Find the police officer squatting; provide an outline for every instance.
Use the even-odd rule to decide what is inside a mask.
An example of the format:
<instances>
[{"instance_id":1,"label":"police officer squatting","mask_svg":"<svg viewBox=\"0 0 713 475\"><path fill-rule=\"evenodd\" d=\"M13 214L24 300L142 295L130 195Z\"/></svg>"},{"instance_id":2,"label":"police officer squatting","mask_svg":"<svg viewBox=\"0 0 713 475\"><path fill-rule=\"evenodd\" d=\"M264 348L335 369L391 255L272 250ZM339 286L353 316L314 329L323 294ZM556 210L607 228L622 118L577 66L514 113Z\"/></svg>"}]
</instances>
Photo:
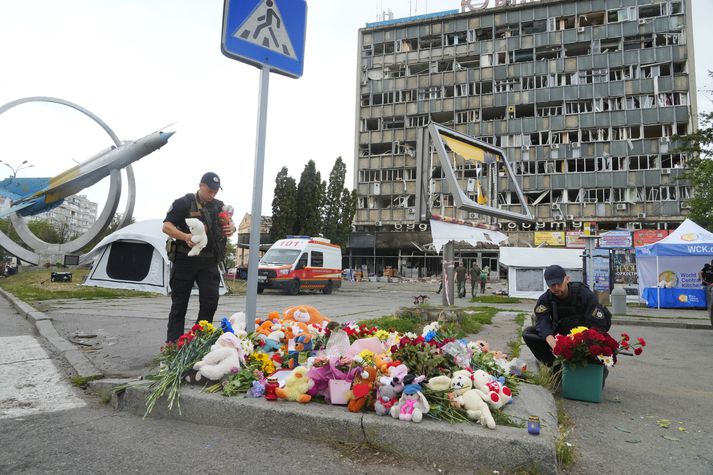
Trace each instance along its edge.
<instances>
[{"instance_id":1,"label":"police officer squatting","mask_svg":"<svg viewBox=\"0 0 713 475\"><path fill-rule=\"evenodd\" d=\"M163 223L163 232L171 238L166 242L169 259L172 263L170 280L172 305L169 313L166 342L175 342L184 332L186 312L194 281L199 291L199 310L196 323L202 319L212 323L218 304L221 277L219 268L225 257L227 238L235 233L236 228L232 220L232 209L216 198L218 191L222 189L219 176L211 171L202 175L197 192L187 194L175 200L169 209ZM198 219L204 226L208 244L196 255L189 255L190 250L197 245L186 221L187 217Z\"/></svg>"},{"instance_id":2,"label":"police officer squatting","mask_svg":"<svg viewBox=\"0 0 713 475\"><path fill-rule=\"evenodd\" d=\"M536 325L527 327L523 332L523 339L534 355L538 360L548 366L552 366L555 358L552 352L556 344L555 334L567 335L574 327L583 326L605 332L609 330L611 323L611 314L608 309L602 306L595 295L585 284L578 282L571 282L569 277L560 265L551 265L544 270L544 279L549 289L538 298L535 308Z\"/></svg>"}]
</instances>

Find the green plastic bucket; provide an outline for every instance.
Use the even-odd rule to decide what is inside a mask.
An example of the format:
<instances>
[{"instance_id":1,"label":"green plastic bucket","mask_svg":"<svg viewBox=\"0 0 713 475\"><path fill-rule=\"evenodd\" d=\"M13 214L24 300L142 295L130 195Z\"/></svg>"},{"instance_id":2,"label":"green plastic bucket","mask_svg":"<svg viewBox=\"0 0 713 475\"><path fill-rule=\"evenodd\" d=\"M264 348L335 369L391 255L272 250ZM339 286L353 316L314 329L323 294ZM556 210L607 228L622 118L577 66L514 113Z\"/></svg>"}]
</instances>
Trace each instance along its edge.
<instances>
[{"instance_id":1,"label":"green plastic bucket","mask_svg":"<svg viewBox=\"0 0 713 475\"><path fill-rule=\"evenodd\" d=\"M562 396L569 399L592 402L600 402L602 397L604 366L597 364L587 364L584 366L566 363L563 365L562 386Z\"/></svg>"}]
</instances>

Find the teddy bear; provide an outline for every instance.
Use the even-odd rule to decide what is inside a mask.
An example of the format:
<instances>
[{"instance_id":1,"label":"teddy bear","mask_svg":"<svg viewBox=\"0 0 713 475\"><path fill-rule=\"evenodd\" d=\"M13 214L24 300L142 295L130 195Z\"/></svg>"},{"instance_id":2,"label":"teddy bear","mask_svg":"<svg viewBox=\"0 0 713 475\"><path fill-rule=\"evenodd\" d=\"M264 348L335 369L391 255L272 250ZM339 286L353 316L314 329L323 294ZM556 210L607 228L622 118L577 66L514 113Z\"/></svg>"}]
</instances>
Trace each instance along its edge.
<instances>
[{"instance_id":1,"label":"teddy bear","mask_svg":"<svg viewBox=\"0 0 713 475\"><path fill-rule=\"evenodd\" d=\"M225 333L220 336L212 347L210 352L204 356L202 360L196 363L192 368L197 371L195 378L197 382L203 377L212 380L219 380L230 372L234 368L240 369L241 366L245 366L245 359L240 341L233 333Z\"/></svg>"},{"instance_id":2,"label":"teddy bear","mask_svg":"<svg viewBox=\"0 0 713 475\"><path fill-rule=\"evenodd\" d=\"M205 226L198 218L186 218L185 221L190 231L191 236L191 240L195 245L190 250L187 255L190 257L198 255L206 246L208 242L208 239Z\"/></svg>"},{"instance_id":3,"label":"teddy bear","mask_svg":"<svg viewBox=\"0 0 713 475\"><path fill-rule=\"evenodd\" d=\"M421 422L423 415L430 411L430 406L422 391L421 385L417 383L412 383L405 386L398 404L391 407L390 414L393 418L404 421Z\"/></svg>"},{"instance_id":4,"label":"teddy bear","mask_svg":"<svg viewBox=\"0 0 713 475\"><path fill-rule=\"evenodd\" d=\"M307 392L313 383L307 376L307 368L303 366L297 366L286 379L284 387L276 389L276 395L281 399L285 399L302 403L306 403L310 401L312 397Z\"/></svg>"},{"instance_id":5,"label":"teddy bear","mask_svg":"<svg viewBox=\"0 0 713 475\"><path fill-rule=\"evenodd\" d=\"M372 393L376 380L376 370L374 367L366 366L359 372L357 372L352 383L352 386L347 407L349 411L355 413L361 411L366 404L371 405Z\"/></svg>"},{"instance_id":6,"label":"teddy bear","mask_svg":"<svg viewBox=\"0 0 713 475\"><path fill-rule=\"evenodd\" d=\"M493 376L482 370L476 370L473 374L472 378L474 388L479 390L487 396L486 402L493 408L498 409L512 401L512 393L510 389Z\"/></svg>"},{"instance_id":7,"label":"teddy bear","mask_svg":"<svg viewBox=\"0 0 713 475\"><path fill-rule=\"evenodd\" d=\"M453 373L451 381L451 388L456 395L453 401L457 406L465 409L468 417L491 429L495 429L496 425L486 401L487 396L477 389L473 389L471 375L468 370L460 370Z\"/></svg>"},{"instance_id":8,"label":"teddy bear","mask_svg":"<svg viewBox=\"0 0 713 475\"><path fill-rule=\"evenodd\" d=\"M246 324L246 316L244 312L237 312L230 316L228 320L231 325L233 329L233 333L240 338L241 337L247 337Z\"/></svg>"},{"instance_id":9,"label":"teddy bear","mask_svg":"<svg viewBox=\"0 0 713 475\"><path fill-rule=\"evenodd\" d=\"M397 403L398 396L393 387L389 384L379 386L377 390L377 395L374 407L376 414L380 416L389 415L392 406Z\"/></svg>"},{"instance_id":10,"label":"teddy bear","mask_svg":"<svg viewBox=\"0 0 713 475\"><path fill-rule=\"evenodd\" d=\"M288 308L284 312L284 320L290 320L304 323L308 325L313 324L324 325L330 322L330 320L324 316L313 306L302 305Z\"/></svg>"}]
</instances>

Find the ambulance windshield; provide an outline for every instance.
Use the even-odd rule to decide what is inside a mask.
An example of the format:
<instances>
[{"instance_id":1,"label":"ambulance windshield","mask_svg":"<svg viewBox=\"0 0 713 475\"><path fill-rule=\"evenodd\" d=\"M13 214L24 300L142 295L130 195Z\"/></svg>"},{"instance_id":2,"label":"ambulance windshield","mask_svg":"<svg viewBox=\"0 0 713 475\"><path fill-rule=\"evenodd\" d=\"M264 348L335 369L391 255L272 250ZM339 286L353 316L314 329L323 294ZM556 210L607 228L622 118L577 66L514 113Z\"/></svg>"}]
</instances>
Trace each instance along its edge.
<instances>
[{"instance_id":1,"label":"ambulance windshield","mask_svg":"<svg viewBox=\"0 0 713 475\"><path fill-rule=\"evenodd\" d=\"M292 249L270 248L260 261L260 264L267 265L284 265L293 264L300 254L301 250Z\"/></svg>"}]
</instances>

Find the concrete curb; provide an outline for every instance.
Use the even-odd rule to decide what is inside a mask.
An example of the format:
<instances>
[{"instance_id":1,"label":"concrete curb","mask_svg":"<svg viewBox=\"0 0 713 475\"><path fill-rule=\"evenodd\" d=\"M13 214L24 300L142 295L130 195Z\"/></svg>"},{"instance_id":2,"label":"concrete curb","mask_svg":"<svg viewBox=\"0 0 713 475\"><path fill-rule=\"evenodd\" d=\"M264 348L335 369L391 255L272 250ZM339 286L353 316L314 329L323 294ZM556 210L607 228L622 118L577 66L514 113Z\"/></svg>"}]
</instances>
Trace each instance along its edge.
<instances>
[{"instance_id":1,"label":"concrete curb","mask_svg":"<svg viewBox=\"0 0 713 475\"><path fill-rule=\"evenodd\" d=\"M352 414L343 407L314 403L303 405L291 402L235 397L229 398L218 395L202 393L197 387L184 387L181 392L181 415L176 408L169 412L165 400L158 402L149 418L168 418L205 425L240 428L247 431L255 431L269 436L292 437L323 442L342 442L356 444L366 444L425 462L462 466L472 470L496 470L512 472L525 469L535 470L539 473L553 474L557 473L554 441L557 434L556 422L552 426L552 414L545 414L540 436L530 436L524 428L500 426L493 431L475 424L452 424L426 419L419 424L407 423L369 413ZM150 383L136 380L104 380L91 382L90 387L105 400L111 399L115 408L143 416ZM540 387L533 387L535 392L541 390L542 399L554 410L554 401L550 393ZM121 385L127 385L125 389L114 395L113 388Z\"/></svg>"},{"instance_id":2,"label":"concrete curb","mask_svg":"<svg viewBox=\"0 0 713 475\"><path fill-rule=\"evenodd\" d=\"M62 355L73 368L79 377L91 379L94 379L103 377L103 373L95 367L85 355L81 353L78 349L59 334L54 327L51 318L42 312L37 311L35 308L1 288L0 293L24 318L33 323L39 334L43 337L54 347L56 351Z\"/></svg>"},{"instance_id":3,"label":"concrete curb","mask_svg":"<svg viewBox=\"0 0 713 475\"><path fill-rule=\"evenodd\" d=\"M651 319L632 320L625 318L618 318L612 322L621 325L642 326L685 329L704 330L713 330L713 325L706 323L690 323L679 321L675 321L671 322L667 321L655 321Z\"/></svg>"}]
</instances>

